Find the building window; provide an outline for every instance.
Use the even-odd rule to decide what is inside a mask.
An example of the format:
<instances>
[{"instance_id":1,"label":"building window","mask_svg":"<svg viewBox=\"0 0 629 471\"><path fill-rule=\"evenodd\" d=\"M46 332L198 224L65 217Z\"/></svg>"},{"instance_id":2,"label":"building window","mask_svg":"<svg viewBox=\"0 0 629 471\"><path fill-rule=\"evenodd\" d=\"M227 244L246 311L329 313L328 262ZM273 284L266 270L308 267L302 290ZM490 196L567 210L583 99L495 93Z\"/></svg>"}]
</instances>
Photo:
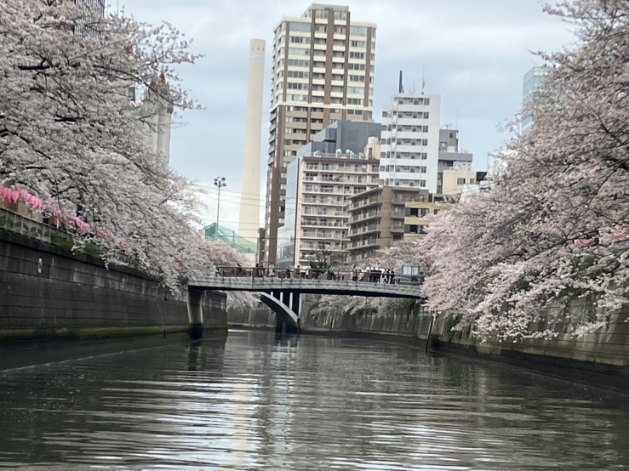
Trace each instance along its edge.
<instances>
[{"instance_id":1,"label":"building window","mask_svg":"<svg viewBox=\"0 0 629 471\"><path fill-rule=\"evenodd\" d=\"M350 43L350 47L366 48L366 41L355 40L351 40Z\"/></svg>"},{"instance_id":2,"label":"building window","mask_svg":"<svg viewBox=\"0 0 629 471\"><path fill-rule=\"evenodd\" d=\"M290 22L289 25L289 29L292 31L310 32L311 30L311 23L309 22Z\"/></svg>"},{"instance_id":3,"label":"building window","mask_svg":"<svg viewBox=\"0 0 629 471\"><path fill-rule=\"evenodd\" d=\"M288 49L289 54L292 55L309 55L310 53L309 49L305 49L292 47Z\"/></svg>"},{"instance_id":4,"label":"building window","mask_svg":"<svg viewBox=\"0 0 629 471\"><path fill-rule=\"evenodd\" d=\"M351 26L350 29L350 33L351 35L360 36L367 36L367 27L355 26Z\"/></svg>"},{"instance_id":5,"label":"building window","mask_svg":"<svg viewBox=\"0 0 629 471\"><path fill-rule=\"evenodd\" d=\"M466 182L465 178L457 178L457 185L464 185Z\"/></svg>"}]
</instances>

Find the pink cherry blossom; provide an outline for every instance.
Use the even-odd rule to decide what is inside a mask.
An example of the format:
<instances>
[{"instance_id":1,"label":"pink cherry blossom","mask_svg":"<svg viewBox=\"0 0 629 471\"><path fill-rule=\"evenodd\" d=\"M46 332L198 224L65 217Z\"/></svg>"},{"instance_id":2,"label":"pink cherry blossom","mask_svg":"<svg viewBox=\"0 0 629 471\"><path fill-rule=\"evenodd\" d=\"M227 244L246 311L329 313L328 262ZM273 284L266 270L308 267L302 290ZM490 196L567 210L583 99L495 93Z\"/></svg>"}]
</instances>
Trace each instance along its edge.
<instances>
[{"instance_id":1,"label":"pink cherry blossom","mask_svg":"<svg viewBox=\"0 0 629 471\"><path fill-rule=\"evenodd\" d=\"M212 273L212 264L218 262L236 263L241 257L223 243L203 240L192 227L197 223L195 205L188 182L173 172L154 168L156 157L147 145L146 134L153 124L154 108L142 105L141 98L150 90L151 96L178 110L197 107L181 84L177 72L178 64L192 64L196 59L186 38L167 24L151 26L121 15L111 14L104 17L92 17L73 2L55 2L36 0L2 0L0 19L0 67L2 73L0 92L0 182L14 181L15 188L0 188L1 198L14 203L22 199L32 208L49 210L57 224L75 232L76 247L89 242L99 247L106 262L133 259L135 265L158 277L176 290L185 277L198 273Z\"/></svg>"},{"instance_id":2,"label":"pink cherry blossom","mask_svg":"<svg viewBox=\"0 0 629 471\"><path fill-rule=\"evenodd\" d=\"M548 11L575 24L578 41L559 53L539 53L547 62L550 73L532 106L524 112L531 115L534 123L529 133L518 135L518 122L513 123L514 136L506 148L495 157L503 162L503 171L495 175L492 189L437 215L430 224L429 234L415 246L407 244L400 247L425 267L427 275L424 287L430 306L452 316L458 329L468 328L483 338L513 339L585 334L604 330L629 301L629 167L629 4L626 0L576 0L560 3ZM590 310L569 309L574 304L588 305Z\"/></svg>"}]
</instances>

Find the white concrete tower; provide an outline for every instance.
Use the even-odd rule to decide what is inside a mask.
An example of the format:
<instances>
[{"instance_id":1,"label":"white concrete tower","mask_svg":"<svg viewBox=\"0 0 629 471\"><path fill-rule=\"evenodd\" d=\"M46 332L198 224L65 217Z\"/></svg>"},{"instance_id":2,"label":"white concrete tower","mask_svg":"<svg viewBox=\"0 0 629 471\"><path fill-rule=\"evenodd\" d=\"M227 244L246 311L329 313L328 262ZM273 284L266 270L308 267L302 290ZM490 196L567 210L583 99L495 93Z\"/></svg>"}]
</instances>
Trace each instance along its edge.
<instances>
[{"instance_id":1,"label":"white concrete tower","mask_svg":"<svg viewBox=\"0 0 629 471\"><path fill-rule=\"evenodd\" d=\"M245 138L245 157L243 167L242 184L239 219L239 236L253 242L257 242L261 203L260 189L261 153L261 139L264 69L265 40L253 39L250 42L249 70Z\"/></svg>"},{"instance_id":2,"label":"white concrete tower","mask_svg":"<svg viewBox=\"0 0 629 471\"><path fill-rule=\"evenodd\" d=\"M152 154L154 170L165 173L168 172L169 167L172 114L174 110L172 103L170 101L170 89L163 74L154 77L147 91L147 93L142 105L146 126L146 140L148 148Z\"/></svg>"}]
</instances>

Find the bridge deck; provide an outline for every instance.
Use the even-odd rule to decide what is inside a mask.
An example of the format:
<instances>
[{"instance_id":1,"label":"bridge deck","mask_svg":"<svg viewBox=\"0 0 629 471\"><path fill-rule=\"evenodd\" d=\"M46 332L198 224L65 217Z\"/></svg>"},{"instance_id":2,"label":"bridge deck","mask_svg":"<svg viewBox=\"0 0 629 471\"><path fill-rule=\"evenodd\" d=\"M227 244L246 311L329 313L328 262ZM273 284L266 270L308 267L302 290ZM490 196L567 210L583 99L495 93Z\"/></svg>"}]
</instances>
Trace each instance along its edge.
<instances>
[{"instance_id":1,"label":"bridge deck","mask_svg":"<svg viewBox=\"0 0 629 471\"><path fill-rule=\"evenodd\" d=\"M224 277L219 275L200 279L190 280L188 284L191 288L226 291L270 292L275 291L321 294L384 297L422 298L419 284L404 284L398 283L392 284L361 281L351 281L269 277Z\"/></svg>"}]
</instances>

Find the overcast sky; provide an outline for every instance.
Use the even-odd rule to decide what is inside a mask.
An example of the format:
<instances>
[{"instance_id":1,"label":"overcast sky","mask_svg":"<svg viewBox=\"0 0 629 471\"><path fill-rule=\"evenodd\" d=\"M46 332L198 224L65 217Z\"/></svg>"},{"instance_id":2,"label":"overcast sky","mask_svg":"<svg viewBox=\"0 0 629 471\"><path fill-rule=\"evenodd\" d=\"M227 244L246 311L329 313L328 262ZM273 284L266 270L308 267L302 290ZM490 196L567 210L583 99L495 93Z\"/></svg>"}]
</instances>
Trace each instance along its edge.
<instances>
[{"instance_id":1,"label":"overcast sky","mask_svg":"<svg viewBox=\"0 0 629 471\"><path fill-rule=\"evenodd\" d=\"M510 135L499 129L518 112L521 103L523 74L531 67L542 63L531 51L555 51L573 42L568 25L542 11L542 2L535 0L361 0L345 1L331 0L325 3L349 5L353 20L371 22L377 25L375 75L374 120L380 121L382 110L396 91L399 71L404 71L405 89L421 88L423 69L427 93L439 93L442 101L441 124L455 126L460 130L460 148L474 153L474 167L479 170L487 169L488 155L506 142ZM241 189L241 167L243 163L249 39L254 38L266 39L266 69L262 152L267 150L272 32L283 16L300 16L312 2L300 0L110 0L110 8L120 8L137 19L151 23L169 22L193 40L193 52L204 55L195 65L181 68L182 83L205 110L179 114L171 141L171 166L186 177L201 182L210 182L214 177L225 176L228 184L221 196L221 225L236 226L238 208L234 203ZM207 215L208 223L214 221L216 210L211 202ZM215 202L215 189L209 184L208 197ZM263 174L266 167L266 155L261 155Z\"/></svg>"}]
</instances>

